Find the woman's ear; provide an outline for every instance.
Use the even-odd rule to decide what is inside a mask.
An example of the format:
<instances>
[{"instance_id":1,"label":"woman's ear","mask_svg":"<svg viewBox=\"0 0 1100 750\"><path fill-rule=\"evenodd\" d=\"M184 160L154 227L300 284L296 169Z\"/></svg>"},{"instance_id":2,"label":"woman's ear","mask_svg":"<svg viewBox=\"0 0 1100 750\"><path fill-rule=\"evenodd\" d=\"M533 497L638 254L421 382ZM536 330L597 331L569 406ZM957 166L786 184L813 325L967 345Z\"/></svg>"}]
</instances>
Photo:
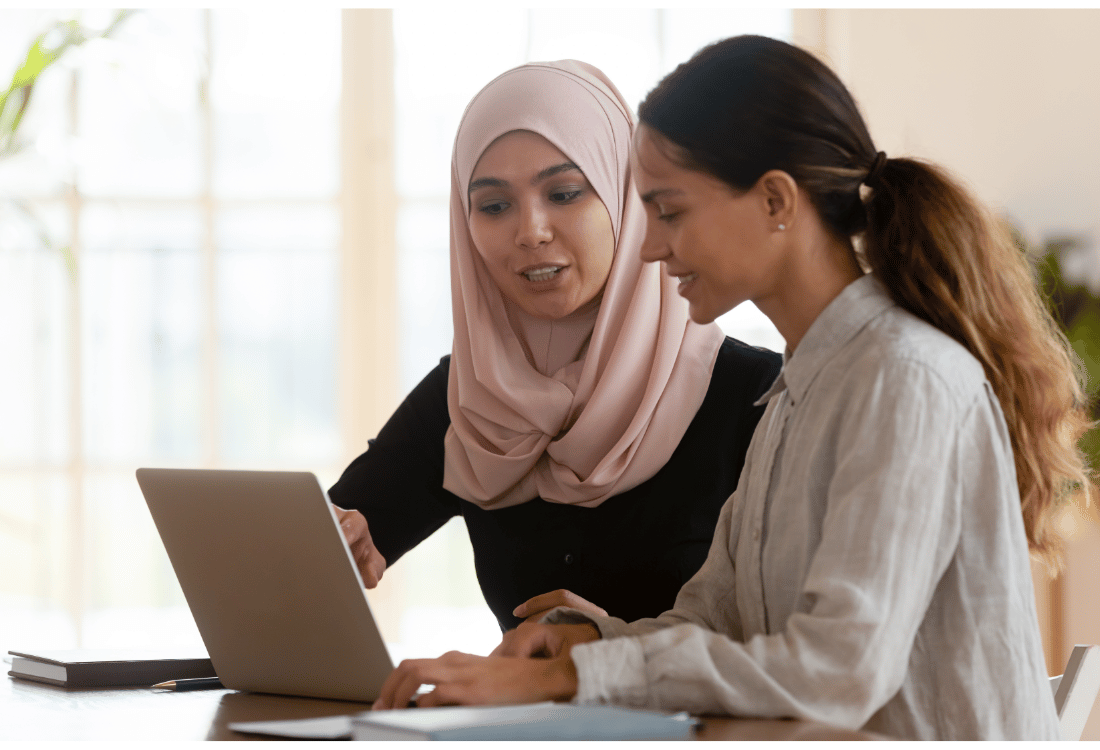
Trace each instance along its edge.
<instances>
[{"instance_id":1,"label":"woman's ear","mask_svg":"<svg viewBox=\"0 0 1100 750\"><path fill-rule=\"evenodd\" d=\"M798 188L796 182L787 172L775 169L764 173L758 180L755 187L759 191L772 231L782 231L792 226L798 210Z\"/></svg>"}]
</instances>

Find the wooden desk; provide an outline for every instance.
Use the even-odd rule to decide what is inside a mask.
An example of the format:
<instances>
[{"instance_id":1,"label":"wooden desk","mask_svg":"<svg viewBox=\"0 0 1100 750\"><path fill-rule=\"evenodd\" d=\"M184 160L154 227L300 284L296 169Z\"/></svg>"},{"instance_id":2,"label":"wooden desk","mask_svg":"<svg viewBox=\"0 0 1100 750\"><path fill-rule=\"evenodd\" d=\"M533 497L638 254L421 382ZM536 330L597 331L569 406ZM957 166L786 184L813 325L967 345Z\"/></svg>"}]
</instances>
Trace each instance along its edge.
<instances>
[{"instance_id":1,"label":"wooden desk","mask_svg":"<svg viewBox=\"0 0 1100 750\"><path fill-rule=\"evenodd\" d=\"M226 689L177 693L144 689L115 689L71 690L2 676L0 685L0 741L67 740L121 741L246 740L271 738L234 732L227 727L230 722L306 718L355 713L365 710L369 704L235 692ZM802 721L736 719L716 717L705 719L705 725L697 737L704 740L846 740L879 739L873 735Z\"/></svg>"}]
</instances>

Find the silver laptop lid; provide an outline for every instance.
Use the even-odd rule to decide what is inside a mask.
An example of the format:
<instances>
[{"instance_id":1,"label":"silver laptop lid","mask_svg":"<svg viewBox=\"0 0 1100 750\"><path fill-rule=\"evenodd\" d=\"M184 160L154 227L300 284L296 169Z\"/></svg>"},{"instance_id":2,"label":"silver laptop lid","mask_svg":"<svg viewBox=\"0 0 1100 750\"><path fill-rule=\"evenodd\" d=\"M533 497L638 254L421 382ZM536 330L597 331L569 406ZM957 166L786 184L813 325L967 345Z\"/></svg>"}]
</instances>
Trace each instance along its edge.
<instances>
[{"instance_id":1,"label":"silver laptop lid","mask_svg":"<svg viewBox=\"0 0 1100 750\"><path fill-rule=\"evenodd\" d=\"M137 480L219 678L228 689L350 700L373 701L393 666L370 609L360 575L322 488L313 473L164 469L137 469Z\"/></svg>"}]
</instances>

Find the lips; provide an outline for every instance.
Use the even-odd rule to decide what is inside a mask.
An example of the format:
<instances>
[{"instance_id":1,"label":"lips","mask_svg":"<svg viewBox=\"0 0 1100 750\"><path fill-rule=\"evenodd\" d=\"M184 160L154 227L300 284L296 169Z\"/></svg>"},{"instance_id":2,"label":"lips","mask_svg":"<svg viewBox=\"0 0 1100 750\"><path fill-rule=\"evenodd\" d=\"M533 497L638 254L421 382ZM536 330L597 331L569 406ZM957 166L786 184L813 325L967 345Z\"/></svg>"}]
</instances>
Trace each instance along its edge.
<instances>
[{"instance_id":1,"label":"lips","mask_svg":"<svg viewBox=\"0 0 1100 750\"><path fill-rule=\"evenodd\" d=\"M677 292L682 296L686 294L698 277L698 274L693 272L675 273L670 272L668 273L679 281Z\"/></svg>"},{"instance_id":2,"label":"lips","mask_svg":"<svg viewBox=\"0 0 1100 750\"><path fill-rule=\"evenodd\" d=\"M547 264L524 269L519 273L529 281L536 283L548 281L554 278L563 270L564 266L559 265Z\"/></svg>"}]
</instances>

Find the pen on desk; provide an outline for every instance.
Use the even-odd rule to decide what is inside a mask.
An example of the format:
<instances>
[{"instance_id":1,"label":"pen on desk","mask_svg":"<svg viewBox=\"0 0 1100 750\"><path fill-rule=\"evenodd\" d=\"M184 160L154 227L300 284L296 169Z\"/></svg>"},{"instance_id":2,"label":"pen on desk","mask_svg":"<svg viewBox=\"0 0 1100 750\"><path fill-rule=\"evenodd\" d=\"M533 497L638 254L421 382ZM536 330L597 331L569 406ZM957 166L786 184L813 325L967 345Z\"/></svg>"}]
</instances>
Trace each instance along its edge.
<instances>
[{"instance_id":1,"label":"pen on desk","mask_svg":"<svg viewBox=\"0 0 1100 750\"><path fill-rule=\"evenodd\" d=\"M155 689L165 689L177 691L184 691L210 689L219 689L224 687L218 677L209 677L205 678L190 678L164 682L151 686Z\"/></svg>"}]
</instances>

